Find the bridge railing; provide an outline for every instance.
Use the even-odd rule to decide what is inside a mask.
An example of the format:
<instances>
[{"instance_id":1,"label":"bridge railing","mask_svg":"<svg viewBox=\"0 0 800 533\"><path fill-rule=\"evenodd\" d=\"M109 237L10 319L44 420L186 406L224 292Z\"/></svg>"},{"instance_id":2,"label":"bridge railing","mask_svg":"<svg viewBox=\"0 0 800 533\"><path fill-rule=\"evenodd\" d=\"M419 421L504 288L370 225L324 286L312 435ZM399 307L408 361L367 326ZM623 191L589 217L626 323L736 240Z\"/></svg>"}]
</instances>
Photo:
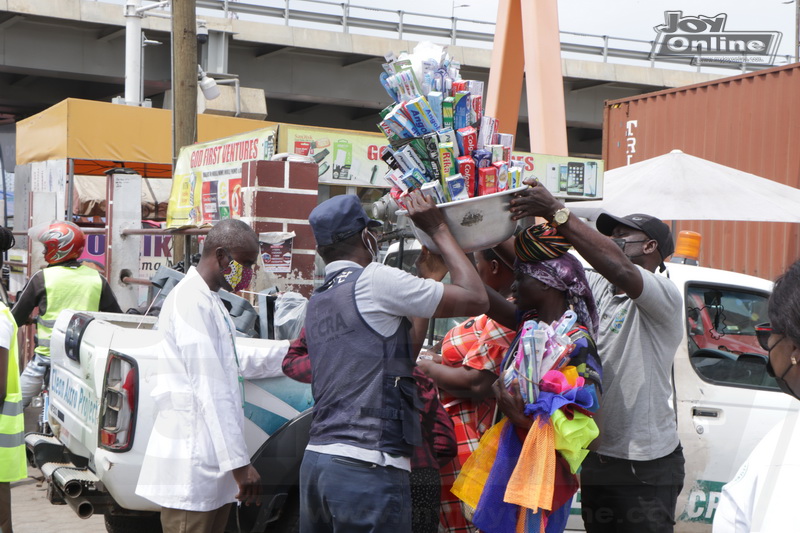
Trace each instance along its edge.
<instances>
[{"instance_id":1,"label":"bridge railing","mask_svg":"<svg viewBox=\"0 0 800 533\"><path fill-rule=\"evenodd\" d=\"M479 20L457 17L454 5L451 17L353 4L348 0L341 2L326 0L264 0L260 2L237 0L197 0L198 8L212 11L225 17L260 20L274 22L279 18L286 25L301 25L314 28L377 35L400 39L427 39L444 44L460 45L490 48L494 38L495 20ZM773 65L762 63L721 61L699 54L689 57L658 57L652 52L654 41L612 36L561 31L561 52L579 58L606 62L622 60L652 67L669 68L673 65L693 68L700 72L710 69L738 70L744 72L759 70ZM794 62L793 57L788 55L774 58L777 64Z\"/></svg>"}]
</instances>

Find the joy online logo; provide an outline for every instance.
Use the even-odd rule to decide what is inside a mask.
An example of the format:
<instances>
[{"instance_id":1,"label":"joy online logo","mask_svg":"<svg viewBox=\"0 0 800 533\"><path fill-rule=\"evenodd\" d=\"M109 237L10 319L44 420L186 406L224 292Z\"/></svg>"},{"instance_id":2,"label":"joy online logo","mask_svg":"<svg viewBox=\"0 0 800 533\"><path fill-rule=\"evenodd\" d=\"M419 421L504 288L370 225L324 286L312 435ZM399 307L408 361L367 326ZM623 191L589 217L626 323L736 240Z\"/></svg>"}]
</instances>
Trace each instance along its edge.
<instances>
[{"instance_id":1,"label":"joy online logo","mask_svg":"<svg viewBox=\"0 0 800 533\"><path fill-rule=\"evenodd\" d=\"M781 32L767 31L724 31L728 14L722 13L712 17L702 15L694 16L683 16L683 11L665 11L665 24L654 27L657 35L652 52L656 57L688 57L729 62L742 62L772 64L782 36Z\"/></svg>"}]
</instances>

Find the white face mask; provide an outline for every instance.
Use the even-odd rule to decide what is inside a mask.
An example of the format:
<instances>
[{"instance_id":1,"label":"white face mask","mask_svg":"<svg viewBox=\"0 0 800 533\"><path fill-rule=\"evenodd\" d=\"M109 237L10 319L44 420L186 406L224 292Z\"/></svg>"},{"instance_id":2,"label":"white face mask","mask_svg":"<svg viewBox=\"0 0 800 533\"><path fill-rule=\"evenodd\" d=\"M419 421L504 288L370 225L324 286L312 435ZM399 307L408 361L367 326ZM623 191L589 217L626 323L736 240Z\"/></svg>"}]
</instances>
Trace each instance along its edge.
<instances>
[{"instance_id":1,"label":"white face mask","mask_svg":"<svg viewBox=\"0 0 800 533\"><path fill-rule=\"evenodd\" d=\"M377 260L377 256L378 244L377 237L370 232L366 227L362 232L362 241L365 246L369 251L372 257L372 262L375 262Z\"/></svg>"}]
</instances>

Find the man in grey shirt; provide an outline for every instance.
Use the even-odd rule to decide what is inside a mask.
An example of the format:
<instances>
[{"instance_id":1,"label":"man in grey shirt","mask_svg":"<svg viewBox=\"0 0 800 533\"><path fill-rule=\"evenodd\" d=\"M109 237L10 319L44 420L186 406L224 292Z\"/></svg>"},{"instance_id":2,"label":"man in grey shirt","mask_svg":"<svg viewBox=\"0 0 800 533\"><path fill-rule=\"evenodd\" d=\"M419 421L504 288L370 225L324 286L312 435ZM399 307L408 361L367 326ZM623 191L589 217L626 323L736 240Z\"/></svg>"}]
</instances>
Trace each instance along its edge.
<instances>
[{"instance_id":1,"label":"man in grey shirt","mask_svg":"<svg viewBox=\"0 0 800 533\"><path fill-rule=\"evenodd\" d=\"M546 218L596 270L588 275L600 316L597 344L603 367L603 395L596 420L601 432L581 469L581 498L583 518L587 533L624 532L673 532L677 497L683 487L684 459L677 432L675 415L669 403L671 389L670 378L674 355L683 336L680 293L671 280L655 272L675 250L668 226L655 217L639 214L617 217L604 214L597 219L598 233L570 214L568 209L536 181L525 182L532 186L510 202L514 219L535 215Z\"/></svg>"}]
</instances>

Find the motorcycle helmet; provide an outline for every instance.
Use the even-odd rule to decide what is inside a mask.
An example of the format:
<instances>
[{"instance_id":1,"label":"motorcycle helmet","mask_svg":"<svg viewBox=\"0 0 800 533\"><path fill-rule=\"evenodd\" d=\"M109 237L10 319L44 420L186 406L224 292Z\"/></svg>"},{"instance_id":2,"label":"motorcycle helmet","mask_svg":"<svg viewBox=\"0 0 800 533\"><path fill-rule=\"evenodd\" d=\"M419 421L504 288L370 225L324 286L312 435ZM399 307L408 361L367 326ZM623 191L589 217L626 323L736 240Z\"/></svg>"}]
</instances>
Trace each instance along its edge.
<instances>
[{"instance_id":1,"label":"motorcycle helmet","mask_svg":"<svg viewBox=\"0 0 800 533\"><path fill-rule=\"evenodd\" d=\"M57 264L76 259L81 255L85 245L85 236L82 230L74 223L65 221L56 221L42 227L31 228L28 234L44 245L44 259L49 264Z\"/></svg>"}]
</instances>

